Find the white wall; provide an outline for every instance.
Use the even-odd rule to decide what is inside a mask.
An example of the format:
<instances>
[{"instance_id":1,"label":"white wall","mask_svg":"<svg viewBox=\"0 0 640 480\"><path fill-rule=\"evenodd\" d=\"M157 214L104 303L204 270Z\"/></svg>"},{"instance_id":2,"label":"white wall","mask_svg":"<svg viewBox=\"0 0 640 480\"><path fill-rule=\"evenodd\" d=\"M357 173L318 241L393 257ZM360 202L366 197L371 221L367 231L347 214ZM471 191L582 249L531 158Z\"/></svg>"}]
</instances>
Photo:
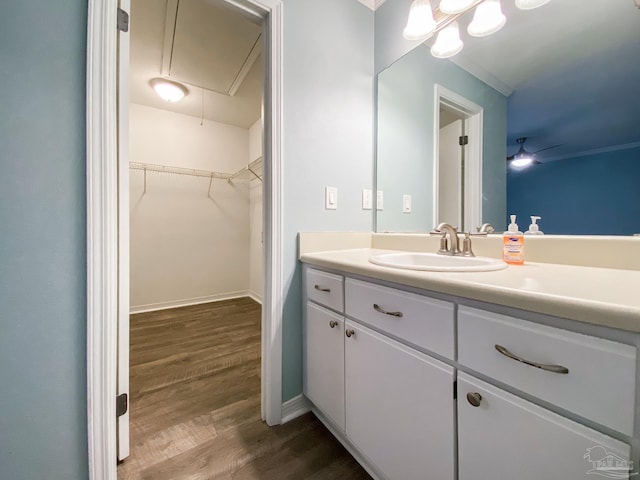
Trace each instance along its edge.
<instances>
[{"instance_id":1,"label":"white wall","mask_svg":"<svg viewBox=\"0 0 640 480\"><path fill-rule=\"evenodd\" d=\"M263 249L263 240L262 236L263 228L263 206L262 195L263 193L262 182L254 178L250 182L249 195L250 209L249 213L250 231L250 255L249 278L249 292L252 297L257 300L262 301L263 291L263 260L264 256ZM262 157L262 121L260 118L249 130L249 163L261 157Z\"/></svg>"},{"instance_id":2,"label":"white wall","mask_svg":"<svg viewBox=\"0 0 640 480\"><path fill-rule=\"evenodd\" d=\"M147 172L147 190L144 194L144 172L132 169L130 177L131 270L130 274L132 311L136 311L217 299L246 294L249 289L249 186L247 181L230 184L225 180L213 180L210 199L207 195L210 179L164 173ZM135 104L130 104L130 161L226 172L231 173L246 165L249 157L249 130L205 120L204 125L200 126L200 119Z\"/></svg>"}]
</instances>

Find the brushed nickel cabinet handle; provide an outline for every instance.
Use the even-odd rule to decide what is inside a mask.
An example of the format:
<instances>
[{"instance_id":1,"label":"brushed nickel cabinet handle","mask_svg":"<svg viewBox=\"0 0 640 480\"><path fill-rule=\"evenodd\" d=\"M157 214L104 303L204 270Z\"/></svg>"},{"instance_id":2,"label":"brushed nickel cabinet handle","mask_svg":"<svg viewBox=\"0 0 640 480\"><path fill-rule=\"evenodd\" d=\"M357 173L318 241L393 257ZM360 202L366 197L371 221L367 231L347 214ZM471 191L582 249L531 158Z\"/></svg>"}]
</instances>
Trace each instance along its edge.
<instances>
[{"instance_id":1,"label":"brushed nickel cabinet handle","mask_svg":"<svg viewBox=\"0 0 640 480\"><path fill-rule=\"evenodd\" d=\"M334 320L331 320L329 323L330 328L335 328L338 324L338 322Z\"/></svg>"},{"instance_id":2,"label":"brushed nickel cabinet handle","mask_svg":"<svg viewBox=\"0 0 640 480\"><path fill-rule=\"evenodd\" d=\"M373 308L378 312L384 314L397 317L403 317L403 313L399 311L395 312L391 312L387 311L382 308L377 304L373 304Z\"/></svg>"},{"instance_id":3,"label":"brushed nickel cabinet handle","mask_svg":"<svg viewBox=\"0 0 640 480\"><path fill-rule=\"evenodd\" d=\"M345 334L347 337L351 337L351 336L355 335L355 331L351 329L347 329L345 332Z\"/></svg>"},{"instance_id":4,"label":"brushed nickel cabinet handle","mask_svg":"<svg viewBox=\"0 0 640 480\"><path fill-rule=\"evenodd\" d=\"M552 365L539 363L527 360L520 357L512 353L504 347L495 343L495 348L498 352L507 357L530 366L541 369L547 371L560 374L569 374L569 369L563 366L559 365Z\"/></svg>"},{"instance_id":5,"label":"brushed nickel cabinet handle","mask_svg":"<svg viewBox=\"0 0 640 480\"><path fill-rule=\"evenodd\" d=\"M332 290L329 288L325 288L320 286L320 285L317 284L313 287L317 290L323 292L329 292Z\"/></svg>"},{"instance_id":6,"label":"brushed nickel cabinet handle","mask_svg":"<svg viewBox=\"0 0 640 480\"><path fill-rule=\"evenodd\" d=\"M474 407L479 407L481 403L482 397L480 393L474 392L471 392L467 393L466 397L469 403Z\"/></svg>"}]
</instances>

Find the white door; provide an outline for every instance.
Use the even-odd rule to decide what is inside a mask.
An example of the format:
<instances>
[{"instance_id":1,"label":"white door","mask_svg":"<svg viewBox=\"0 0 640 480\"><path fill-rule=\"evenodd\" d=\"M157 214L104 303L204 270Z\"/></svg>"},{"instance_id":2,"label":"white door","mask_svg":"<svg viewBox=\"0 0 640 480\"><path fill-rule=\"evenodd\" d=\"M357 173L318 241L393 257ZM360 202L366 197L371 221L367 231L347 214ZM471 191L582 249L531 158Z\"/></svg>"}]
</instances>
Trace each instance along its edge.
<instances>
[{"instance_id":1,"label":"white door","mask_svg":"<svg viewBox=\"0 0 640 480\"><path fill-rule=\"evenodd\" d=\"M344 320L341 316L307 301L305 322L304 343L304 394L328 417L343 431L345 427L344 395Z\"/></svg>"},{"instance_id":2,"label":"white door","mask_svg":"<svg viewBox=\"0 0 640 480\"><path fill-rule=\"evenodd\" d=\"M463 133L463 121L459 119L440 129L438 148L439 148L438 173L438 223L445 222L462 229L462 187L462 148L459 144L459 139Z\"/></svg>"},{"instance_id":3,"label":"white door","mask_svg":"<svg viewBox=\"0 0 640 480\"><path fill-rule=\"evenodd\" d=\"M347 320L345 326L345 352L346 426L346 437L390 480L422 480L427 479L454 480L454 407L453 390L454 372L453 368L428 356L413 350L354 322Z\"/></svg>"},{"instance_id":4,"label":"white door","mask_svg":"<svg viewBox=\"0 0 640 480\"><path fill-rule=\"evenodd\" d=\"M463 373L458 374L458 446L459 480L496 479L538 480L545 479L629 478L624 468L630 457L630 446L565 418ZM602 459L605 464L598 464Z\"/></svg>"},{"instance_id":5,"label":"white door","mask_svg":"<svg viewBox=\"0 0 640 480\"><path fill-rule=\"evenodd\" d=\"M129 271L129 123L128 119L129 111L129 33L120 30L118 34L118 62L117 97L118 119L118 320L118 336L117 395L127 395L127 405L129 401ZM117 418L117 455L119 461L129 456L129 408L127 412ZM119 0L120 9L126 12L130 12L130 0Z\"/></svg>"}]
</instances>

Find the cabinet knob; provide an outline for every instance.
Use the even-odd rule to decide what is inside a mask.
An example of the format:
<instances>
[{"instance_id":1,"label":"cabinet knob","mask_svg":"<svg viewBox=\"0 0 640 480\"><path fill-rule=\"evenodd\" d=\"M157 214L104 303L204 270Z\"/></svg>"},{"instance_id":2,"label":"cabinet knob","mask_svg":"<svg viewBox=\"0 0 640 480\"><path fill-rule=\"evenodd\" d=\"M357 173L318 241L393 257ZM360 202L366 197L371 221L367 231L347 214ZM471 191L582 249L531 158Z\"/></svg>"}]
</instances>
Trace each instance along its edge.
<instances>
[{"instance_id":1,"label":"cabinet knob","mask_svg":"<svg viewBox=\"0 0 640 480\"><path fill-rule=\"evenodd\" d=\"M347 337L351 337L351 336L355 335L355 331L351 329L347 329L345 332L345 334Z\"/></svg>"},{"instance_id":2,"label":"cabinet knob","mask_svg":"<svg viewBox=\"0 0 640 480\"><path fill-rule=\"evenodd\" d=\"M335 328L338 324L338 322L334 320L332 320L329 322L329 326L332 328Z\"/></svg>"},{"instance_id":3,"label":"cabinet knob","mask_svg":"<svg viewBox=\"0 0 640 480\"><path fill-rule=\"evenodd\" d=\"M482 397L480 393L474 392L471 392L467 393L466 397L469 403L474 407L479 407L481 403Z\"/></svg>"}]
</instances>

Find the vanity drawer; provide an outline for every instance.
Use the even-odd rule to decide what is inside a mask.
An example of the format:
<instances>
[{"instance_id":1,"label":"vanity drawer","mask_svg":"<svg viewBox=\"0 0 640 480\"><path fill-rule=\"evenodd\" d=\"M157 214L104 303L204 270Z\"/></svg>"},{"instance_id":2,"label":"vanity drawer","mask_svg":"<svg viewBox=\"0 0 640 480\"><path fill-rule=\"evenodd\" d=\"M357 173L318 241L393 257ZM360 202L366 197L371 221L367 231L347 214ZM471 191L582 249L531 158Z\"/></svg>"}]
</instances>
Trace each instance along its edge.
<instances>
[{"instance_id":1,"label":"vanity drawer","mask_svg":"<svg viewBox=\"0 0 640 480\"><path fill-rule=\"evenodd\" d=\"M343 287L344 277L310 268L306 270L306 292L307 298L315 302L326 306L336 311L343 312L344 308L344 291Z\"/></svg>"},{"instance_id":2,"label":"vanity drawer","mask_svg":"<svg viewBox=\"0 0 640 480\"><path fill-rule=\"evenodd\" d=\"M454 358L454 308L453 304L402 291L357 280L347 278L345 285L345 306L346 314L364 323L398 338L450 359Z\"/></svg>"},{"instance_id":3,"label":"vanity drawer","mask_svg":"<svg viewBox=\"0 0 640 480\"><path fill-rule=\"evenodd\" d=\"M459 363L555 405L628 435L633 435L636 358L636 348L632 346L472 308L460 306L458 310L458 355Z\"/></svg>"}]
</instances>

